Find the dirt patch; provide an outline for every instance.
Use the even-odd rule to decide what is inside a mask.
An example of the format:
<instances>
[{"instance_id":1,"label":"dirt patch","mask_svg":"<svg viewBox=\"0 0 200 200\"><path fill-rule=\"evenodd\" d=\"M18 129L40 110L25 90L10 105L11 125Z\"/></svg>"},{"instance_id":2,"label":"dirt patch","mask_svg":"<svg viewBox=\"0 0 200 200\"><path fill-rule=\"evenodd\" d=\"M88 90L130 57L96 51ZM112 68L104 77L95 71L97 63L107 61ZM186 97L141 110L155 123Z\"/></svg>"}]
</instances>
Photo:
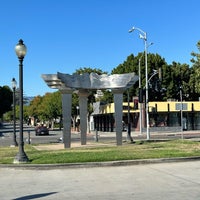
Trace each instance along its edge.
<instances>
[{"instance_id":1,"label":"dirt patch","mask_svg":"<svg viewBox=\"0 0 200 200\"><path fill-rule=\"evenodd\" d=\"M60 143L58 144L52 144L42 145L34 146L35 149L40 150L61 150L65 149L64 146L64 144ZM81 145L81 144L77 142L78 143L71 143L71 148L86 147L102 146L110 146L111 144L94 143L88 143L85 145Z\"/></svg>"}]
</instances>

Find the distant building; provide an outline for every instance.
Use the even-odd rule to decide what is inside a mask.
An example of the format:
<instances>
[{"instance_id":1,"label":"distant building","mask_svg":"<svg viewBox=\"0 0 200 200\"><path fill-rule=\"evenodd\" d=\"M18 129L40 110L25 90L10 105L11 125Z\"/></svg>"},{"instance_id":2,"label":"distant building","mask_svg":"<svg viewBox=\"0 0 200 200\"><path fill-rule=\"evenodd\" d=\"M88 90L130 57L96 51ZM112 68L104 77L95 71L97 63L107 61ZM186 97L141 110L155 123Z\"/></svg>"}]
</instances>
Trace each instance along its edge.
<instances>
[{"instance_id":1,"label":"distant building","mask_svg":"<svg viewBox=\"0 0 200 200\"><path fill-rule=\"evenodd\" d=\"M24 105L30 105L30 103L34 98L35 97L31 97L25 96L24 99Z\"/></svg>"},{"instance_id":2,"label":"distant building","mask_svg":"<svg viewBox=\"0 0 200 200\"><path fill-rule=\"evenodd\" d=\"M180 127L180 129L182 124L183 130L200 130L200 101L186 102L169 101L165 102L149 102L149 123L150 129L155 129L155 127L175 127ZM114 116L115 112L114 107L114 103L106 104L107 105L102 105L98 102L94 104L94 111L92 114L93 129L100 131L111 131L111 132L115 130L115 125ZM129 107L130 111L130 118L131 126L132 130L139 130L139 126L140 120L139 121L140 109L140 105L142 105L142 127L146 128L146 124L145 104L139 104L137 100L133 102L131 102ZM127 123L128 109L128 103L124 101L123 106L123 121ZM182 117L182 123L180 122Z\"/></svg>"}]
</instances>

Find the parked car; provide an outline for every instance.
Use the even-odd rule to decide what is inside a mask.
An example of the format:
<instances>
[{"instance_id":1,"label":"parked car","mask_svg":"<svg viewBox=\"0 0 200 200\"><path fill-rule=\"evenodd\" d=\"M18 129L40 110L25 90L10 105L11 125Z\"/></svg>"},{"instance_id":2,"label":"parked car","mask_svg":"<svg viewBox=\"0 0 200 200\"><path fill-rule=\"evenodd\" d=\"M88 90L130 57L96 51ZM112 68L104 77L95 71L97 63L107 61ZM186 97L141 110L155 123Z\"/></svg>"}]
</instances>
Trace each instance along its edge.
<instances>
[{"instance_id":1,"label":"parked car","mask_svg":"<svg viewBox=\"0 0 200 200\"><path fill-rule=\"evenodd\" d=\"M49 130L46 126L42 124L43 125L38 125L35 129L35 134L36 136L41 135L49 135Z\"/></svg>"}]
</instances>

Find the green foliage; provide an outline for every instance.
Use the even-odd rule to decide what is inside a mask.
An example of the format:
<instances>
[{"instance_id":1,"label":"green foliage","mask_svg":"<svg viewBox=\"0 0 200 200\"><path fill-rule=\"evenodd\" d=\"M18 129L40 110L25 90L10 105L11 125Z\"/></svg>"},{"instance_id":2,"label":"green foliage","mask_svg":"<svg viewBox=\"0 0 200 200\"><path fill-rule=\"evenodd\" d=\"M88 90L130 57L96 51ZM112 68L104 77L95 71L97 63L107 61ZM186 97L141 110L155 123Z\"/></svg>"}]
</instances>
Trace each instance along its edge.
<instances>
[{"instance_id":1,"label":"green foliage","mask_svg":"<svg viewBox=\"0 0 200 200\"><path fill-rule=\"evenodd\" d=\"M100 97L99 99L96 100L99 101L107 103L113 103L113 93L109 90L104 90L102 91L104 95L102 96L104 97Z\"/></svg>"},{"instance_id":2,"label":"green foliage","mask_svg":"<svg viewBox=\"0 0 200 200\"><path fill-rule=\"evenodd\" d=\"M79 102L78 95L75 93L73 93L72 96L72 116L77 116L77 112L78 112L77 106L79 106Z\"/></svg>"},{"instance_id":3,"label":"green foliage","mask_svg":"<svg viewBox=\"0 0 200 200\"><path fill-rule=\"evenodd\" d=\"M164 98L160 99L161 95L161 88L165 86L161 85L162 72L162 68L166 66L166 63L164 59L160 55L156 54L148 54L148 70L149 78L150 78L154 70L156 70L160 72L160 74L156 76L152 79L150 83L153 87L149 87L149 100L164 100ZM123 63L118 65L117 67L113 69L111 73L114 74L119 74L135 72L137 76L138 74L139 76L139 61L140 59L141 77L142 88L145 88L146 81L145 72L145 57L143 51L136 56L132 54L129 56L127 58ZM137 83L131 87L129 93L130 91L130 98L134 96L138 96L139 88L138 83ZM123 99L127 99L127 93L125 93L125 98Z\"/></svg>"},{"instance_id":4,"label":"green foliage","mask_svg":"<svg viewBox=\"0 0 200 200\"><path fill-rule=\"evenodd\" d=\"M28 117L32 115L29 115L29 106L28 105L24 105L23 108L24 120L26 120L26 121L30 118ZM16 116L19 116L19 112L18 113L17 111ZM17 107L19 107L18 105Z\"/></svg>"},{"instance_id":5,"label":"green foliage","mask_svg":"<svg viewBox=\"0 0 200 200\"><path fill-rule=\"evenodd\" d=\"M28 110L30 116L37 118L39 118L41 114L44 110L41 108L43 107L42 104L43 97L41 96L36 96L30 103L29 110L29 112Z\"/></svg>"},{"instance_id":6,"label":"green foliage","mask_svg":"<svg viewBox=\"0 0 200 200\"><path fill-rule=\"evenodd\" d=\"M190 54L194 57L191 60L191 61L193 64L193 66L191 70L192 71L191 74L191 78L189 83L191 87L190 87L194 94L195 92L197 97L197 99L200 95L200 54L198 53L193 52ZM200 50L200 41L198 41L197 45L196 45L199 52Z\"/></svg>"},{"instance_id":7,"label":"green foliage","mask_svg":"<svg viewBox=\"0 0 200 200\"><path fill-rule=\"evenodd\" d=\"M13 111L9 111L7 112L3 115L3 119L6 121L11 121L13 118Z\"/></svg>"},{"instance_id":8,"label":"green foliage","mask_svg":"<svg viewBox=\"0 0 200 200\"><path fill-rule=\"evenodd\" d=\"M55 119L60 116L62 115L62 108L61 95L60 91L56 91L58 92L50 93L46 94L43 99L42 106L43 104L43 110L46 112L44 113L43 114L43 119Z\"/></svg>"},{"instance_id":9,"label":"green foliage","mask_svg":"<svg viewBox=\"0 0 200 200\"><path fill-rule=\"evenodd\" d=\"M61 95L60 91L56 91L58 92L50 93L46 93L43 97L39 96L36 96L31 102L29 107L27 111L28 116L32 116L39 120L40 121L56 119L62 115L62 108Z\"/></svg>"},{"instance_id":10,"label":"green foliage","mask_svg":"<svg viewBox=\"0 0 200 200\"><path fill-rule=\"evenodd\" d=\"M194 101L199 99L200 93L200 54L192 52L193 59L192 60L193 66L191 67L186 64L181 64L176 62L172 62L172 64L167 64L164 58L157 54L148 54L148 81L151 76L154 69L160 72L152 78L149 82L149 101L165 101L168 99L180 100L180 88L182 88L183 96L183 100ZM121 64L112 70L111 74L122 74L124 73L135 72L138 76L139 72L139 59L141 59L140 65L141 67L141 78L142 88L145 88L146 81L145 72L145 60L144 53L142 52L135 56L132 54ZM132 87L130 89L130 98L134 96L138 96L138 85L137 83ZM200 40L197 44L198 51L200 49ZM124 99L127 100L127 93L126 91Z\"/></svg>"},{"instance_id":11,"label":"green foliage","mask_svg":"<svg viewBox=\"0 0 200 200\"><path fill-rule=\"evenodd\" d=\"M107 72L104 72L100 69L93 68L95 69L88 67L83 67L85 68L80 68L75 71L76 74L90 73L94 72L92 73L97 73L99 75L103 74L107 74Z\"/></svg>"},{"instance_id":12,"label":"green foliage","mask_svg":"<svg viewBox=\"0 0 200 200\"><path fill-rule=\"evenodd\" d=\"M3 114L12 109L11 107L13 99L13 98L12 94L13 96L11 89L7 86L5 86L1 87L0 85L0 118L2 118Z\"/></svg>"}]
</instances>

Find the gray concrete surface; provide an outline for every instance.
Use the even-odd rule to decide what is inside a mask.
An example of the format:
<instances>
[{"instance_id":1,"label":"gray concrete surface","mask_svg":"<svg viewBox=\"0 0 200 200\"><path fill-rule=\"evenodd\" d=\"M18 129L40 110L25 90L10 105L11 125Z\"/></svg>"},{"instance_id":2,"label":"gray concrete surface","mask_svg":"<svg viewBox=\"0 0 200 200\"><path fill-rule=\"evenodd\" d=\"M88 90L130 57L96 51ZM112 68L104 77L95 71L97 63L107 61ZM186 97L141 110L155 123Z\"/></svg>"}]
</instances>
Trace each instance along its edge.
<instances>
[{"instance_id":1,"label":"gray concrete surface","mask_svg":"<svg viewBox=\"0 0 200 200\"><path fill-rule=\"evenodd\" d=\"M38 199L59 200L63 199L74 200L121 200L161 200L195 200L200 199L200 161L191 161L189 162L159 163L142 165L120 166L113 167L75 168L68 168L43 170L35 168L36 169L8 168L0 168L0 200L17 200Z\"/></svg>"},{"instance_id":2,"label":"gray concrete surface","mask_svg":"<svg viewBox=\"0 0 200 200\"><path fill-rule=\"evenodd\" d=\"M200 142L200 131L198 130L189 131L177 132L177 130L173 130L173 127L156 127L158 131L152 131L152 127L150 130L151 138L151 140L170 140L183 138L186 139L192 139L199 140ZM34 127L26 126L28 125L24 124L24 140L25 144L28 143L28 132L30 132L31 145L32 144L40 144L59 143L63 133L59 130L50 130L50 135L48 136L35 136L35 134ZM13 124L8 123L4 123L4 127L0 127L0 147L6 146L10 146L12 144L13 138ZM98 134L99 137L98 140L99 143L103 142L104 143L111 143L116 144L116 133L114 132L103 132L99 131ZM142 134L141 134L137 131L132 131L131 133L133 140L146 140L146 132L144 129ZM80 132L72 132L71 137L72 141L72 145L75 142L81 144L81 137ZM95 142L96 138L95 139L96 133L97 132L93 131L92 132L87 134L87 143ZM123 132L122 135L123 139L123 143L127 138L127 132ZM19 127L17 123L17 131L16 133L18 143L19 141ZM98 144L97 141L96 144Z\"/></svg>"}]
</instances>

